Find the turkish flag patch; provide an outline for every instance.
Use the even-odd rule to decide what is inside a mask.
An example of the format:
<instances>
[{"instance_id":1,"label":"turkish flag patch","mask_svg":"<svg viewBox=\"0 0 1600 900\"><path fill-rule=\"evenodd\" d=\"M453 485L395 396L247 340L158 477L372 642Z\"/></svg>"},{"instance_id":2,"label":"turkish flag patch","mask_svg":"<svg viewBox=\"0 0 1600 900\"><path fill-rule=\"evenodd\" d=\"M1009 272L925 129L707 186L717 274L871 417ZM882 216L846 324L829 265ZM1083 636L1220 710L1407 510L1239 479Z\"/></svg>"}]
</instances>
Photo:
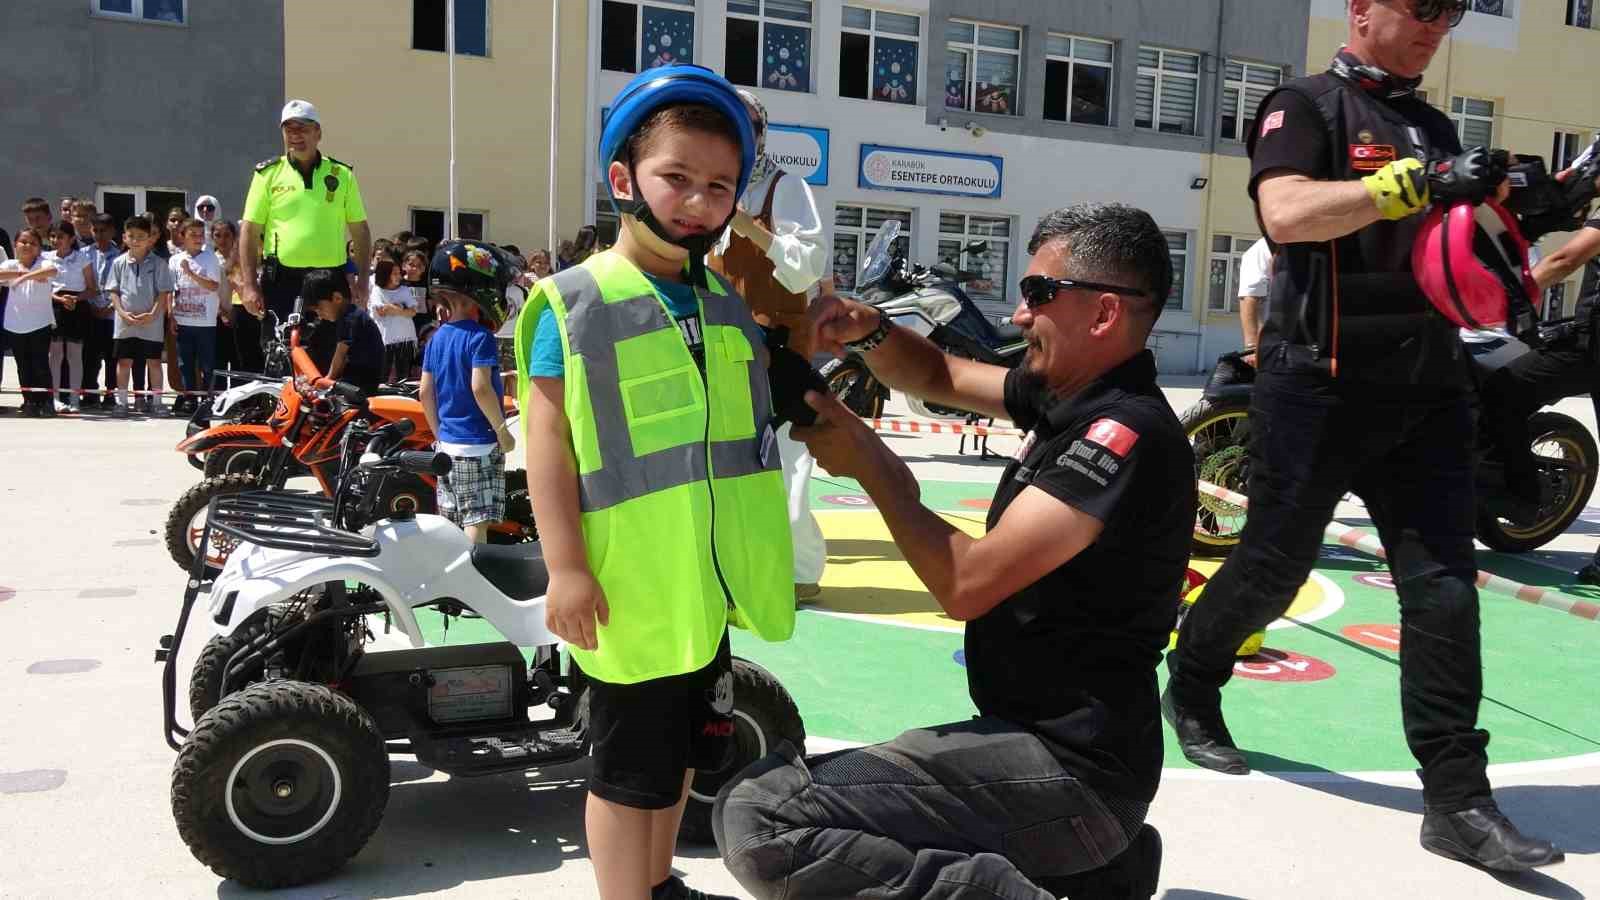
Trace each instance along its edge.
<instances>
[{"instance_id":1,"label":"turkish flag patch","mask_svg":"<svg viewBox=\"0 0 1600 900\"><path fill-rule=\"evenodd\" d=\"M1282 127L1284 120L1284 110L1278 110L1271 113L1263 120L1259 136L1264 137L1272 131Z\"/></svg>"},{"instance_id":2,"label":"turkish flag patch","mask_svg":"<svg viewBox=\"0 0 1600 900\"><path fill-rule=\"evenodd\" d=\"M1395 147L1388 145L1350 144L1349 149L1349 155L1351 166L1354 170L1368 172L1380 170L1397 158Z\"/></svg>"},{"instance_id":3,"label":"turkish flag patch","mask_svg":"<svg viewBox=\"0 0 1600 900\"><path fill-rule=\"evenodd\" d=\"M1139 438L1138 432L1111 418L1102 418L1092 423L1085 435L1085 439L1100 445L1119 457L1126 457Z\"/></svg>"}]
</instances>

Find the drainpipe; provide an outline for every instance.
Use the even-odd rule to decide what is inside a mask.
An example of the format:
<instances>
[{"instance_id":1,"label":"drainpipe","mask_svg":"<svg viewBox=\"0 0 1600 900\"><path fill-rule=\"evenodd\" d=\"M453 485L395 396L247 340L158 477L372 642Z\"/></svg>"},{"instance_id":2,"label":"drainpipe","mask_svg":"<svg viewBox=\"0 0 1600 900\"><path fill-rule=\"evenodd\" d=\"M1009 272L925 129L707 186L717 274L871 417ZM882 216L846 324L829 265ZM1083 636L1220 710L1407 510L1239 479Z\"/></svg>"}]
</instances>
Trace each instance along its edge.
<instances>
[{"instance_id":1,"label":"drainpipe","mask_svg":"<svg viewBox=\"0 0 1600 900\"><path fill-rule=\"evenodd\" d=\"M1220 108L1222 92L1213 77L1212 85L1214 93L1213 113L1208 131L1205 198L1201 231L1196 254L1200 259L1203 276L1201 284L1209 284L1209 260L1215 187L1214 166L1220 117L1216 114ZM1208 296L1198 296L1196 300L1196 321L1197 325L1195 367L1196 374L1204 374L1204 342ZM1217 68L1217 74L1225 74L1225 57L1223 47L1226 0L1217 0L1217 21L1213 55Z\"/></svg>"}]
</instances>

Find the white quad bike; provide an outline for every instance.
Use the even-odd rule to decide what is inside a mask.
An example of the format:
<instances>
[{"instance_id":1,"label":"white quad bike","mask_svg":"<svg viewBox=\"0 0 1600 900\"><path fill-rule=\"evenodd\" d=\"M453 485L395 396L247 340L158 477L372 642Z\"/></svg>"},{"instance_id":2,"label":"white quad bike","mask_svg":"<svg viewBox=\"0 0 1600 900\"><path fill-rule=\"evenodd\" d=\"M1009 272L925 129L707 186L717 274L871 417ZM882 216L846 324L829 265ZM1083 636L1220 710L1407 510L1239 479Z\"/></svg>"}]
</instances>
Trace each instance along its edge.
<instances>
[{"instance_id":1,"label":"white quad bike","mask_svg":"<svg viewBox=\"0 0 1600 900\"><path fill-rule=\"evenodd\" d=\"M334 497L284 490L218 496L210 506L204 526L242 541L213 582L206 583L203 564L193 566L175 632L161 639L165 738L178 753L172 776L171 803L179 833L196 857L218 874L252 887L281 887L310 882L335 872L364 846L376 830L388 799L390 754L408 755L451 776L474 776L542 768L582 759L587 753L587 694L582 670L562 663L561 642L545 628L546 570L538 544L472 545L461 530L440 516L407 513L374 521L371 502L385 477L396 472L447 472L449 457L424 451L395 451L411 424L401 421L369 433L353 427L345 439L345 462ZM787 740L803 752L805 732L793 700L773 675L751 662L734 657L734 748L722 769L696 773L681 833L691 841L711 841L711 801L736 772ZM416 613L425 607L450 617L479 616L505 639L494 643L427 646ZM189 674L188 701L195 726L188 731L178 723L178 657L189 628L204 629L205 642ZM410 649L376 650L373 627L398 630Z\"/></svg>"}]
</instances>

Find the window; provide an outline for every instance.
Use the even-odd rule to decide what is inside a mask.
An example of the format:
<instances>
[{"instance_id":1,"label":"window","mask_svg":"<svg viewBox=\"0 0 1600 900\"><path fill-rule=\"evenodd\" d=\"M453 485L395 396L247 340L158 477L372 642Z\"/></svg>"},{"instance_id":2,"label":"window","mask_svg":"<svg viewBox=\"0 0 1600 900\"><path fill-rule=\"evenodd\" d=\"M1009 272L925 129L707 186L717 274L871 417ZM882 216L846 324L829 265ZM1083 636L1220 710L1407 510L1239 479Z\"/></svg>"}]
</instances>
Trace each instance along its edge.
<instances>
[{"instance_id":1,"label":"window","mask_svg":"<svg viewBox=\"0 0 1600 900\"><path fill-rule=\"evenodd\" d=\"M1593 0L1567 0L1567 10L1566 25L1584 28L1600 28L1600 21L1593 16Z\"/></svg>"},{"instance_id":2,"label":"window","mask_svg":"<svg viewBox=\"0 0 1600 900\"><path fill-rule=\"evenodd\" d=\"M727 0L728 16L726 22L726 75L733 83L781 90L807 92L811 91L812 1L808 0Z\"/></svg>"},{"instance_id":3,"label":"window","mask_svg":"<svg viewBox=\"0 0 1600 900\"><path fill-rule=\"evenodd\" d=\"M488 0L455 0L455 50L456 54L488 57ZM447 50L446 34L447 0L413 0L413 49L442 52Z\"/></svg>"},{"instance_id":4,"label":"window","mask_svg":"<svg viewBox=\"0 0 1600 900\"><path fill-rule=\"evenodd\" d=\"M1188 243L1188 236L1186 232L1168 231L1163 232L1167 239L1173 274L1173 284L1163 309L1180 310L1187 308L1186 294Z\"/></svg>"},{"instance_id":5,"label":"window","mask_svg":"<svg viewBox=\"0 0 1600 900\"><path fill-rule=\"evenodd\" d=\"M184 190L147 187L113 186L99 186L96 191L96 209L112 216L119 231L125 219L136 214L148 213L163 218L174 205L188 210L187 194Z\"/></svg>"},{"instance_id":6,"label":"window","mask_svg":"<svg viewBox=\"0 0 1600 900\"><path fill-rule=\"evenodd\" d=\"M447 214L442 210L426 208L412 207L410 211L410 230L415 234L426 237L435 244L445 239L444 228ZM483 211L469 211L457 210L457 229L453 239L470 240L486 240L487 213Z\"/></svg>"},{"instance_id":7,"label":"window","mask_svg":"<svg viewBox=\"0 0 1600 900\"><path fill-rule=\"evenodd\" d=\"M1254 244L1255 238L1218 235L1213 238L1213 245L1209 261L1207 309L1212 311L1231 312L1236 308L1241 278L1242 256Z\"/></svg>"},{"instance_id":8,"label":"window","mask_svg":"<svg viewBox=\"0 0 1600 900\"><path fill-rule=\"evenodd\" d=\"M839 96L913 105L917 103L920 21L918 16L887 12L846 5L842 9L839 62Z\"/></svg>"},{"instance_id":9,"label":"window","mask_svg":"<svg viewBox=\"0 0 1600 900\"><path fill-rule=\"evenodd\" d=\"M1017 115L1017 90L1020 65L1021 29L955 20L951 20L946 27L946 83L944 104L947 108L1006 115Z\"/></svg>"},{"instance_id":10,"label":"window","mask_svg":"<svg viewBox=\"0 0 1600 900\"><path fill-rule=\"evenodd\" d=\"M1224 86L1221 105L1221 137L1242 142L1255 130L1256 114L1263 99L1282 82L1283 74L1281 68L1230 60L1226 62Z\"/></svg>"},{"instance_id":11,"label":"window","mask_svg":"<svg viewBox=\"0 0 1600 900\"><path fill-rule=\"evenodd\" d=\"M1161 132L1191 135L1196 134L1200 60L1198 54L1140 47L1136 93L1135 127L1156 130Z\"/></svg>"},{"instance_id":12,"label":"window","mask_svg":"<svg viewBox=\"0 0 1600 900\"><path fill-rule=\"evenodd\" d=\"M963 288L975 301L1005 304L1009 282L1008 267L1012 227L1010 218L942 212L940 216L937 253L939 261L978 275L977 279L964 283ZM967 253L964 246L973 241L987 241L988 247L984 253Z\"/></svg>"},{"instance_id":13,"label":"window","mask_svg":"<svg viewBox=\"0 0 1600 900\"><path fill-rule=\"evenodd\" d=\"M840 203L836 205L833 244L833 271L836 289L850 291L856 290L856 279L866 250L884 223L892 219L900 222L901 230L895 244L895 253L906 255L911 244L911 211Z\"/></svg>"},{"instance_id":14,"label":"window","mask_svg":"<svg viewBox=\"0 0 1600 900\"><path fill-rule=\"evenodd\" d=\"M1494 101L1460 97L1451 98L1451 118L1455 121L1461 144L1465 147L1492 145L1493 122L1495 111Z\"/></svg>"},{"instance_id":15,"label":"window","mask_svg":"<svg viewBox=\"0 0 1600 900\"><path fill-rule=\"evenodd\" d=\"M623 2L619 0L603 0L601 14L601 68L613 71L634 72L669 63L694 63L694 0L652 0L648 2Z\"/></svg>"},{"instance_id":16,"label":"window","mask_svg":"<svg viewBox=\"0 0 1600 900\"><path fill-rule=\"evenodd\" d=\"M155 22L182 24L187 22L186 6L187 0L93 0L92 10L101 15Z\"/></svg>"},{"instance_id":17,"label":"window","mask_svg":"<svg viewBox=\"0 0 1600 900\"><path fill-rule=\"evenodd\" d=\"M1554 135L1552 152L1549 171L1553 174L1565 170L1582 150L1580 134L1572 132L1556 131Z\"/></svg>"},{"instance_id":18,"label":"window","mask_svg":"<svg viewBox=\"0 0 1600 900\"><path fill-rule=\"evenodd\" d=\"M1114 48L1111 42L1073 36L1049 34L1046 41L1046 64L1044 118L1081 124L1110 126Z\"/></svg>"}]
</instances>

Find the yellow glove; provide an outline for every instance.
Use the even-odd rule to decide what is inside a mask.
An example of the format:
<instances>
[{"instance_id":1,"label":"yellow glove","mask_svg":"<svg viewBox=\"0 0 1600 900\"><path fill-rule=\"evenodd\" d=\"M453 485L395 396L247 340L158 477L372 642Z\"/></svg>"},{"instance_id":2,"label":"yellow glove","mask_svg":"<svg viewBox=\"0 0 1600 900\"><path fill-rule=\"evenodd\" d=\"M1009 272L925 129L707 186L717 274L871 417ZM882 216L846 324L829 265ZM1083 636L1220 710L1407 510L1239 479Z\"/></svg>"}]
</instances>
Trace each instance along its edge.
<instances>
[{"instance_id":1,"label":"yellow glove","mask_svg":"<svg viewBox=\"0 0 1600 900\"><path fill-rule=\"evenodd\" d=\"M1362 182L1384 219L1399 220L1424 210L1429 205L1429 185L1425 168L1419 160L1408 157L1390 163L1371 175L1361 178Z\"/></svg>"}]
</instances>

